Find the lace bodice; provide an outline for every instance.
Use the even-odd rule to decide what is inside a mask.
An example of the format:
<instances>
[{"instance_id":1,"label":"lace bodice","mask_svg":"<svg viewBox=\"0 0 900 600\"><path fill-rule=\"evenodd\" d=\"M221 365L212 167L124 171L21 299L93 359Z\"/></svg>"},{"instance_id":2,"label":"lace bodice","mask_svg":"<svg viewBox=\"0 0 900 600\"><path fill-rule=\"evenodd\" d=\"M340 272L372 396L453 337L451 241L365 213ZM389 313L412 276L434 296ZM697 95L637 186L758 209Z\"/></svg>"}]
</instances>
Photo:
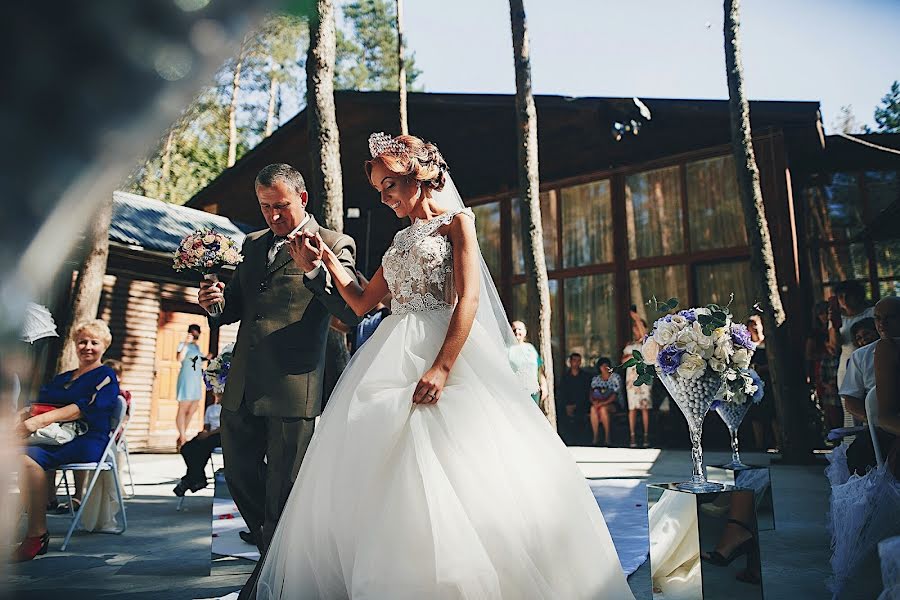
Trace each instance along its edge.
<instances>
[{"instance_id":1,"label":"lace bodice","mask_svg":"<svg viewBox=\"0 0 900 600\"><path fill-rule=\"evenodd\" d=\"M411 312L448 309L456 304L456 291L453 280L453 261L451 244L447 236L435 233L443 226L450 223L457 214L463 213L474 219L474 215L470 209L453 209L429 220L416 220L411 226L399 231L382 259L383 273L392 296L391 309L394 314L401 315Z\"/></svg>"}]
</instances>

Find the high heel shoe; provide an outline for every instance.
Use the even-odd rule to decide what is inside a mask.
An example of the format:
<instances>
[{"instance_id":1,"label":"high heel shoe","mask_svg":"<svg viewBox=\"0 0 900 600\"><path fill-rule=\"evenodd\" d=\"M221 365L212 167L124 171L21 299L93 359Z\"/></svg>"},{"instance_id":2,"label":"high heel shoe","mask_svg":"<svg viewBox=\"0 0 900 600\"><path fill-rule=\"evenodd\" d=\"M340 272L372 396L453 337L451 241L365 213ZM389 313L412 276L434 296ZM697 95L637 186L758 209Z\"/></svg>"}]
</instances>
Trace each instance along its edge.
<instances>
[{"instance_id":1,"label":"high heel shoe","mask_svg":"<svg viewBox=\"0 0 900 600\"><path fill-rule=\"evenodd\" d=\"M25 537L24 539L12 554L10 562L16 563L30 561L39 555L43 555L47 553L49 545L49 532L46 532L40 536L30 537Z\"/></svg>"},{"instance_id":2,"label":"high heel shoe","mask_svg":"<svg viewBox=\"0 0 900 600\"><path fill-rule=\"evenodd\" d=\"M701 559L714 565L719 566L729 566L736 558L753 552L756 539L755 534L745 523L735 519L729 519L727 523L732 523L738 525L749 533L751 537L742 542L733 549L727 557L716 550L701 553Z\"/></svg>"}]
</instances>

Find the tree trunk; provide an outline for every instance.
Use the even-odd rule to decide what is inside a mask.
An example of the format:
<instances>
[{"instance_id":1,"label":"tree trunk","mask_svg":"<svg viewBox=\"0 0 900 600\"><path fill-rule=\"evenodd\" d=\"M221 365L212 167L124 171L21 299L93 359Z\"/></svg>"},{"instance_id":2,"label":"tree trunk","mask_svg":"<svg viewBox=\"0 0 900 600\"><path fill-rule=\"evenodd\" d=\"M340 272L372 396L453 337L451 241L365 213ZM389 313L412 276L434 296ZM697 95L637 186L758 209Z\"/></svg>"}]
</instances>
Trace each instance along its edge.
<instances>
[{"instance_id":1,"label":"tree trunk","mask_svg":"<svg viewBox=\"0 0 900 600\"><path fill-rule=\"evenodd\" d=\"M240 79L246 43L246 37L241 46L234 68L232 84L232 91L228 116L229 120L228 125L228 153L226 166L230 167L234 165L236 161L237 139L236 115L240 90Z\"/></svg>"},{"instance_id":2,"label":"tree trunk","mask_svg":"<svg viewBox=\"0 0 900 600\"><path fill-rule=\"evenodd\" d=\"M402 0L396 0L396 21L398 45L398 74L399 108L400 130L402 135L408 135L407 98L407 90L406 73L404 57L403 27L402 24Z\"/></svg>"},{"instance_id":3,"label":"tree trunk","mask_svg":"<svg viewBox=\"0 0 900 600\"><path fill-rule=\"evenodd\" d=\"M518 178L523 220L527 227L528 235L523 236L523 251L528 279L526 284L530 309L538 312L537 346L544 363L544 370L550 392L541 407L553 427L556 428L556 414L554 392L553 356L551 342L551 317L550 298L543 239L539 185L537 122L536 110L532 93L528 35L523 0L510 0L510 9L515 68L518 156Z\"/></svg>"},{"instance_id":4,"label":"tree trunk","mask_svg":"<svg viewBox=\"0 0 900 600\"><path fill-rule=\"evenodd\" d=\"M86 238L87 252L79 268L72 292L71 313L63 320L64 328L59 333L64 345L57 360L56 372L62 372L74 369L79 365L74 344L69 340L74 329L82 321L97 318L104 277L106 270L109 247L108 237L111 220L113 202L111 194L109 200L101 206L100 211L90 223Z\"/></svg>"},{"instance_id":5,"label":"tree trunk","mask_svg":"<svg viewBox=\"0 0 900 600\"><path fill-rule=\"evenodd\" d=\"M791 351L789 334L777 282L774 257L760 185L759 173L753 149L748 101L744 89L740 41L740 0L724 0L725 53L729 98L732 142L739 192L744 213L747 235L751 248L751 273L757 298L761 300L768 363L781 436L781 451L785 461L799 461L809 456L809 437L805 435L804 412L807 393L802 377L803 369L798 359L799 354Z\"/></svg>"},{"instance_id":6,"label":"tree trunk","mask_svg":"<svg viewBox=\"0 0 900 600\"><path fill-rule=\"evenodd\" d=\"M273 74L270 78L269 98L265 128L264 137L269 137L272 133L274 129L276 110L276 101L278 93L278 89L279 83Z\"/></svg>"},{"instance_id":7,"label":"tree trunk","mask_svg":"<svg viewBox=\"0 0 900 600\"><path fill-rule=\"evenodd\" d=\"M159 199L168 202L173 202L173 196L171 186L171 161L174 131L174 126L168 133L162 158L160 189L162 193Z\"/></svg>"},{"instance_id":8,"label":"tree trunk","mask_svg":"<svg viewBox=\"0 0 900 600\"><path fill-rule=\"evenodd\" d=\"M269 107L266 113L266 131L264 137L269 137L275 129L275 101L278 96L278 81L274 76L269 78Z\"/></svg>"},{"instance_id":9,"label":"tree trunk","mask_svg":"<svg viewBox=\"0 0 900 600\"><path fill-rule=\"evenodd\" d=\"M310 18L310 42L307 59L307 104L308 126L312 156L312 187L310 194L314 212L324 226L335 231L343 232L343 197L340 158L339 133L336 118L333 86L336 50L336 35L332 0L316 0L316 11ZM329 328L326 369L331 372L326 376L326 394L328 394L349 360L344 334Z\"/></svg>"}]
</instances>

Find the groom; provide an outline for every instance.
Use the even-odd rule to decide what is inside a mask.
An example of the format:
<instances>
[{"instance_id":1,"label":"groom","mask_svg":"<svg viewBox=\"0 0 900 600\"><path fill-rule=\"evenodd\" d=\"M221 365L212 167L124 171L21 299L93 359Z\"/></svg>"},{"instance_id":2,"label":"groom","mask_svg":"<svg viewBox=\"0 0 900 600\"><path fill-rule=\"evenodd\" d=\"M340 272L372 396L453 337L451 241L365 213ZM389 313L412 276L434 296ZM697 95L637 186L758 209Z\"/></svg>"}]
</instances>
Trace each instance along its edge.
<instances>
[{"instance_id":1,"label":"groom","mask_svg":"<svg viewBox=\"0 0 900 600\"><path fill-rule=\"evenodd\" d=\"M197 301L207 311L215 302L225 302L221 315L209 316L210 327L241 321L229 375L222 400L221 427L226 480L233 498L262 551L267 549L313 433L315 417L321 413L323 374L327 333L331 314L352 327L359 320L333 286L327 270L317 264L318 250L303 233L320 236L355 279L355 245L351 237L321 227L306 210L308 195L302 175L288 164L271 164L260 171L255 180L256 195L268 229L248 234L242 249L244 259L227 285L201 282ZM289 240L299 236L293 259L289 251ZM250 586L255 583L255 575L245 588Z\"/></svg>"}]
</instances>

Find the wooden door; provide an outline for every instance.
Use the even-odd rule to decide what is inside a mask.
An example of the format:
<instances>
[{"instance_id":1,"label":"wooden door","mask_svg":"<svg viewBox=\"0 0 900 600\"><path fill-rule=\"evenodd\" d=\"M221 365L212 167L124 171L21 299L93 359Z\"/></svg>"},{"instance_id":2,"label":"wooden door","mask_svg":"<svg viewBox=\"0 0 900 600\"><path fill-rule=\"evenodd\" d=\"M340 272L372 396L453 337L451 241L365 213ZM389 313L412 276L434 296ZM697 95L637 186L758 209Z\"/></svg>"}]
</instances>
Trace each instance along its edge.
<instances>
[{"instance_id":1,"label":"wooden door","mask_svg":"<svg viewBox=\"0 0 900 600\"><path fill-rule=\"evenodd\" d=\"M149 436L149 448L159 451L174 451L176 446L177 432L175 421L178 403L176 399L177 380L181 364L177 361L177 347L187 336L187 329L190 324L198 324L201 328L201 336L197 342L205 356L209 349L210 331L204 316L195 313L161 310L159 316L155 363L155 375L151 402ZM191 439L198 431L202 430L205 404L203 397L188 428L187 438Z\"/></svg>"}]
</instances>

